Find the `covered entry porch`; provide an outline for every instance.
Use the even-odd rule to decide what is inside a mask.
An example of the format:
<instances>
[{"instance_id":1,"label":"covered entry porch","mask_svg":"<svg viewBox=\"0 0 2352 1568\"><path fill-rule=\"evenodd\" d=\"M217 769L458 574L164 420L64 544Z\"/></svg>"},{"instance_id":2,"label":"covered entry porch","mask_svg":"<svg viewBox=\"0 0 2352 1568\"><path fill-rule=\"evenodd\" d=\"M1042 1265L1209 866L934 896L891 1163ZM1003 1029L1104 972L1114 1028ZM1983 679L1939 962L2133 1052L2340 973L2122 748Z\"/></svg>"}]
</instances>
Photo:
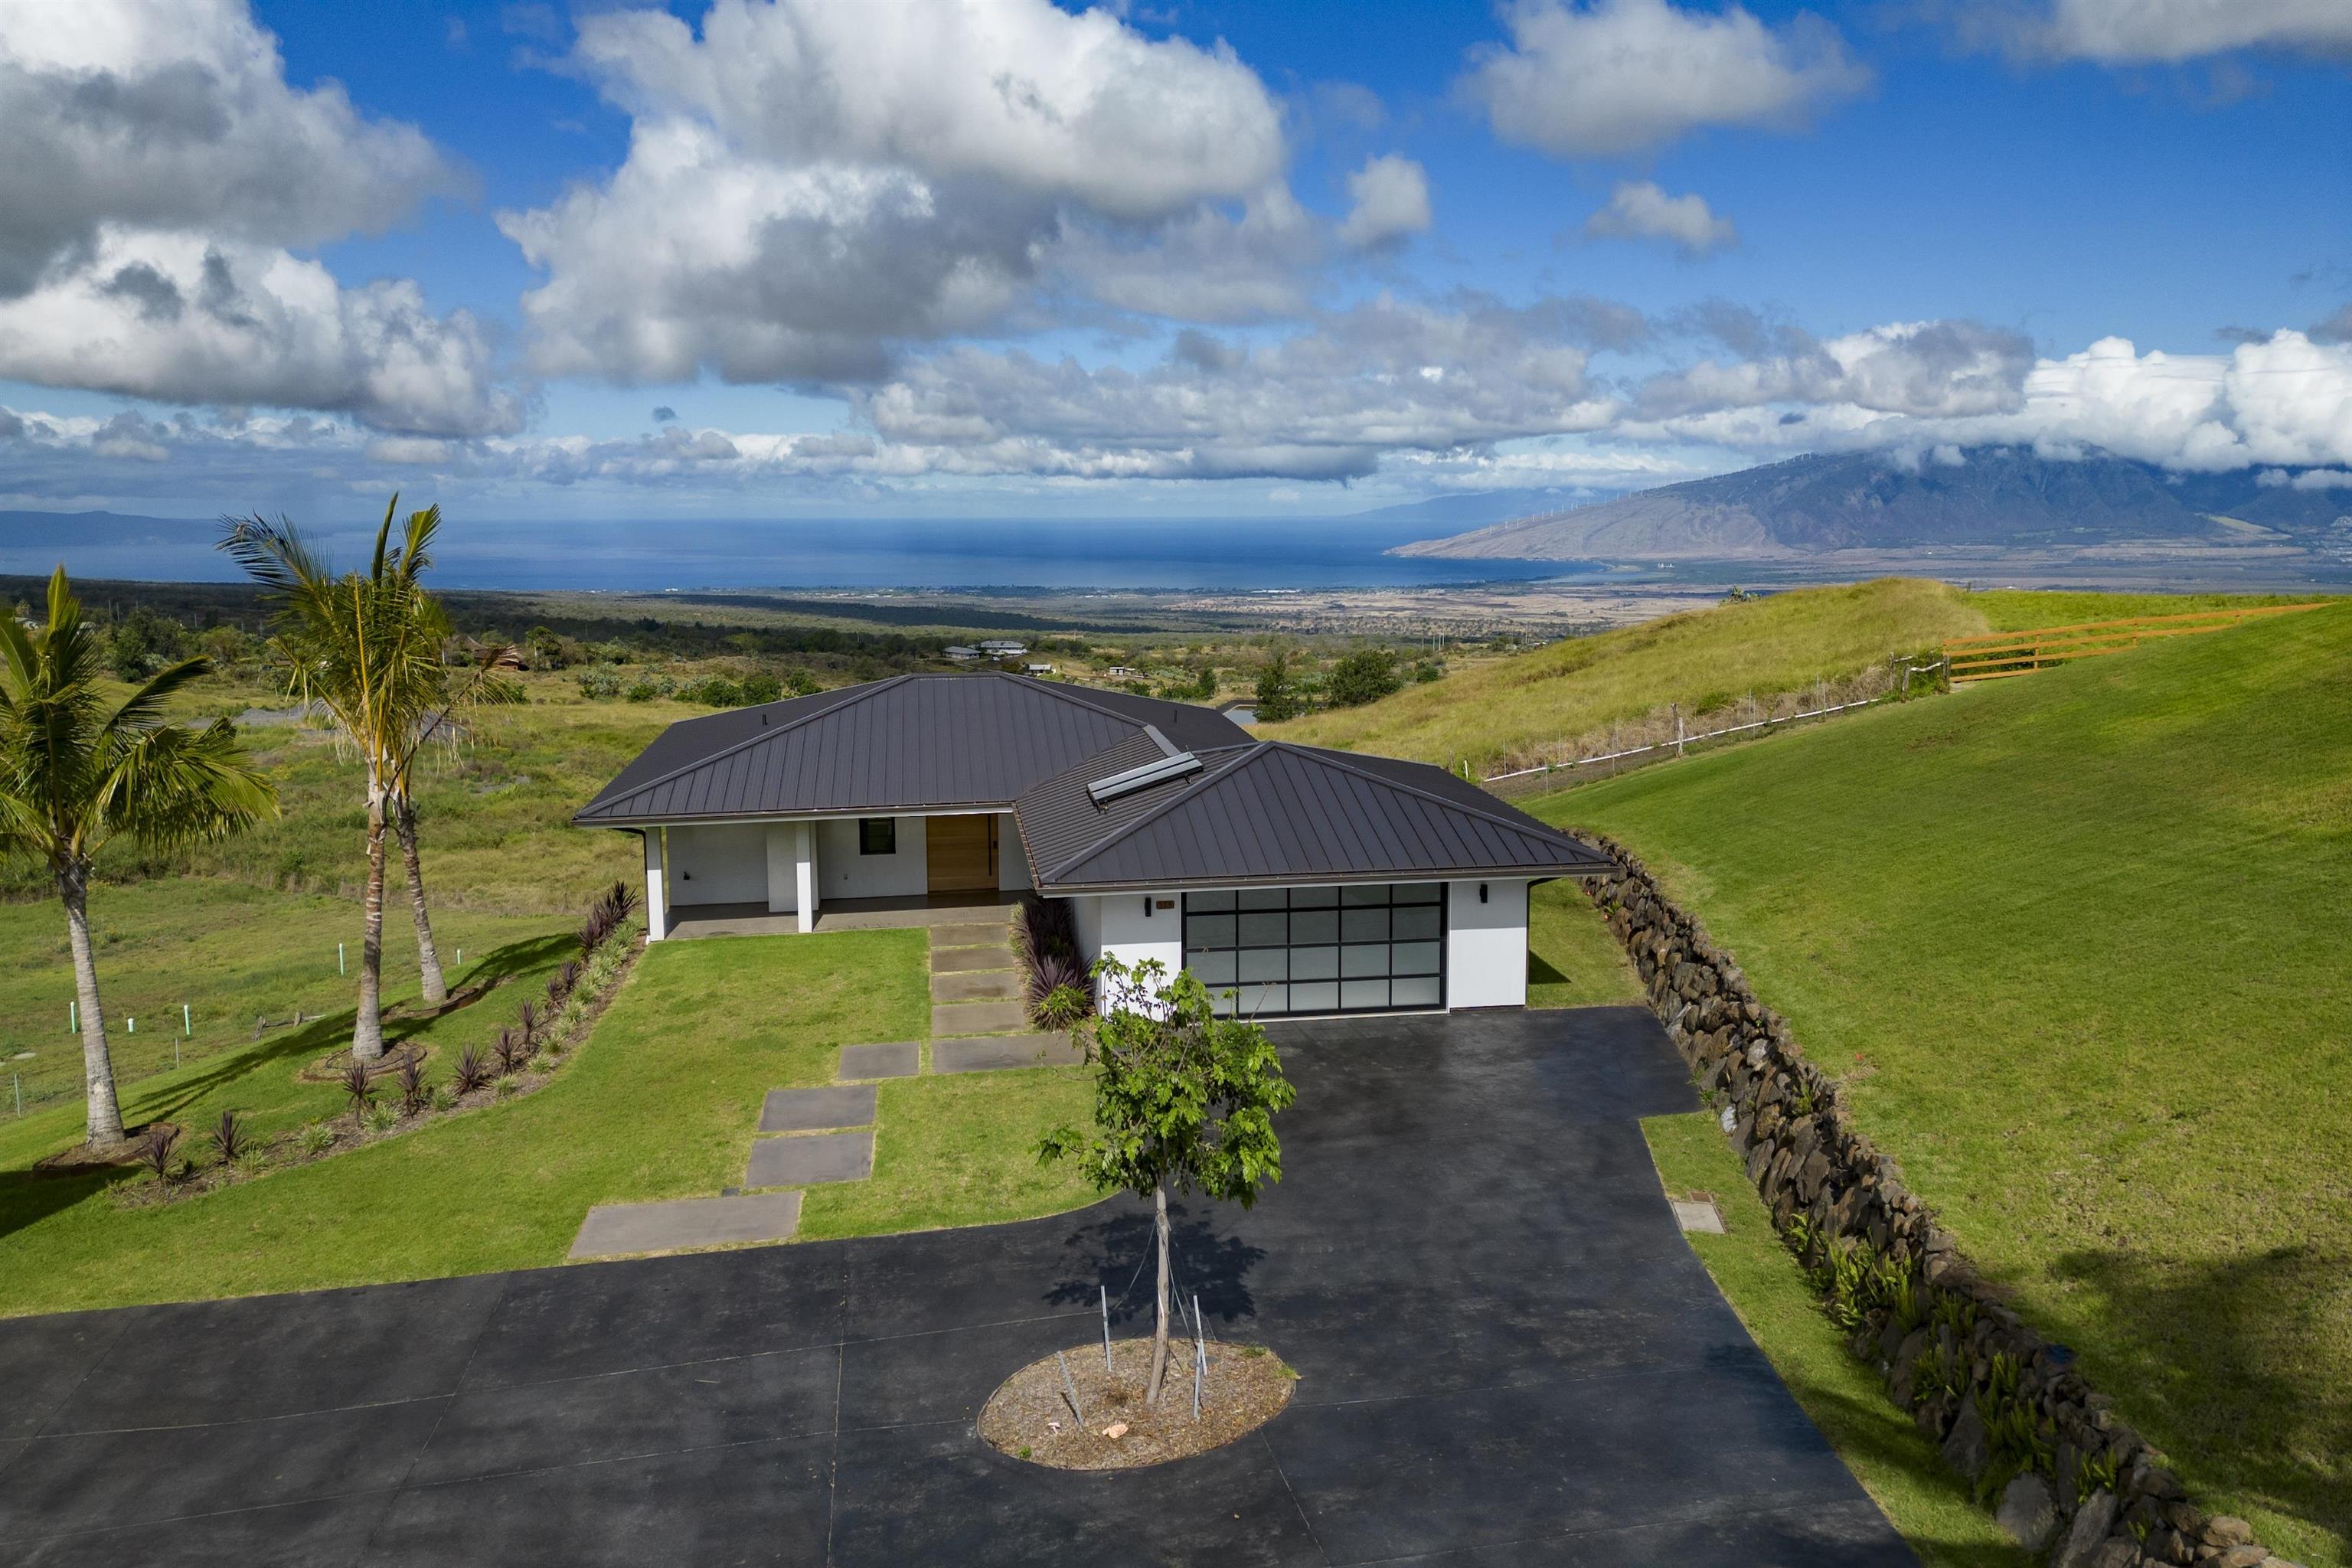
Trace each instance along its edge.
<instances>
[{"instance_id":1,"label":"covered entry porch","mask_svg":"<svg viewBox=\"0 0 2352 1568\"><path fill-rule=\"evenodd\" d=\"M928 924L937 913L1001 909L1030 882L1028 861L1010 811L944 812L677 824L643 829L648 937L803 931L865 925Z\"/></svg>"}]
</instances>

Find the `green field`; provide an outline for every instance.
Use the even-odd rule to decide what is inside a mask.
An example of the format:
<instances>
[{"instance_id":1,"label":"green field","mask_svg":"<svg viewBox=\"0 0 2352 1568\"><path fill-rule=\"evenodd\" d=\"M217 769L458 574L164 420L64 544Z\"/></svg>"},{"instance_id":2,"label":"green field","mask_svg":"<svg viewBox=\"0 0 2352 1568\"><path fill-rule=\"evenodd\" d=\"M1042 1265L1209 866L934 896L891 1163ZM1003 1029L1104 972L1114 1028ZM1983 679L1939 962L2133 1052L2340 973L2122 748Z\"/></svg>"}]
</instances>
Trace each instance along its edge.
<instances>
[{"instance_id":1,"label":"green field","mask_svg":"<svg viewBox=\"0 0 2352 1568\"><path fill-rule=\"evenodd\" d=\"M1819 1064L1842 1076L1856 1116L2033 1324L2079 1352L2084 1372L2179 1468L2209 1507L2246 1516L2273 1548L2313 1564L2352 1562L2352 987L2344 953L2352 870L2352 606L2255 623L1843 721L1548 797L1538 814L1621 837L1733 952Z\"/></svg>"},{"instance_id":2,"label":"green field","mask_svg":"<svg viewBox=\"0 0 2352 1568\"><path fill-rule=\"evenodd\" d=\"M30 1161L73 1138L79 1107L60 1106L0 1131L0 1314L327 1287L558 1264L593 1204L713 1194L740 1180L765 1090L829 1081L839 1045L921 1036L929 1012L924 932L894 931L659 944L650 950L586 1043L541 1089L353 1151L165 1205L123 1209L104 1190L131 1173L34 1174ZM904 1080L884 1089L874 1179L810 1195L805 1234L826 1236L1028 1217L1091 1200L1068 1171L1039 1169L1033 1148L1048 1125L1083 1112L1090 1098L1080 1068ZM132 1123L163 1114L201 1128L226 1104L249 1112L257 1130L271 1132L335 1113L343 1099L336 1086L295 1083L293 1068L334 1040L333 1020L304 1037L274 1040L143 1081L125 1108ZM440 1019L425 1037L437 1046L480 1036L491 1020L462 1011ZM523 952L547 963L561 955L543 942Z\"/></svg>"},{"instance_id":3,"label":"green field","mask_svg":"<svg viewBox=\"0 0 2352 1568\"><path fill-rule=\"evenodd\" d=\"M1769 698L1852 677L1896 655L1927 652L1948 638L2082 621L2283 602L2275 596L2105 595L2004 590L1972 594L1939 582L1892 577L1857 584L1791 590L1556 643L1523 655L1477 665L1363 707L1329 710L1257 731L1262 736L1454 765L1466 760L1476 771L1677 705L1690 717L1723 710L1743 697Z\"/></svg>"}]
</instances>

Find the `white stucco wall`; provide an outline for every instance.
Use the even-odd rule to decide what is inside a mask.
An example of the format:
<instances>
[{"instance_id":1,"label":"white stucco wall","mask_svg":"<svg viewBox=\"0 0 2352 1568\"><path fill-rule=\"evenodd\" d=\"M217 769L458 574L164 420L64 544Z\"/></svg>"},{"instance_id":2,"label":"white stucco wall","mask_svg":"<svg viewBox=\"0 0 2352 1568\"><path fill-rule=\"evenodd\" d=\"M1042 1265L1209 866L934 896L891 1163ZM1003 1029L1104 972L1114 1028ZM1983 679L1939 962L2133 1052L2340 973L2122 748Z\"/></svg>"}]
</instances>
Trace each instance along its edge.
<instances>
[{"instance_id":1,"label":"white stucco wall","mask_svg":"<svg viewBox=\"0 0 2352 1568\"><path fill-rule=\"evenodd\" d=\"M807 825L796 823L772 823L765 826L765 864L767 909L773 913L793 912L798 907L798 862L806 842Z\"/></svg>"},{"instance_id":2,"label":"white stucco wall","mask_svg":"<svg viewBox=\"0 0 2352 1568\"><path fill-rule=\"evenodd\" d=\"M1131 966L1149 959L1159 959L1171 980L1182 965L1181 898L1172 892L1150 896L1155 904L1163 900L1175 906L1165 910L1154 907L1148 919L1144 912L1145 894L1121 893L1073 898L1075 922L1083 952L1090 961L1108 954Z\"/></svg>"},{"instance_id":3,"label":"white stucco wall","mask_svg":"<svg viewBox=\"0 0 2352 1568\"><path fill-rule=\"evenodd\" d=\"M667 895L671 908L751 902L764 904L768 899L766 826L759 824L708 824L667 828Z\"/></svg>"},{"instance_id":4,"label":"white stucco wall","mask_svg":"<svg viewBox=\"0 0 2352 1568\"><path fill-rule=\"evenodd\" d=\"M999 813L998 849L999 889L1008 891L1025 890L1031 887L1031 868L1013 813Z\"/></svg>"},{"instance_id":5,"label":"white stucco wall","mask_svg":"<svg viewBox=\"0 0 2352 1568\"><path fill-rule=\"evenodd\" d=\"M925 818L919 816L897 817L896 852L888 856L860 855L857 818L825 819L816 823L816 863L822 900L920 895L926 891Z\"/></svg>"},{"instance_id":6,"label":"white stucco wall","mask_svg":"<svg viewBox=\"0 0 2352 1568\"><path fill-rule=\"evenodd\" d=\"M1528 881L1487 879L1487 901L1479 902L1480 881L1467 879L1448 884L1446 1002L1449 1009L1487 1006L1524 1006L1527 999Z\"/></svg>"}]
</instances>

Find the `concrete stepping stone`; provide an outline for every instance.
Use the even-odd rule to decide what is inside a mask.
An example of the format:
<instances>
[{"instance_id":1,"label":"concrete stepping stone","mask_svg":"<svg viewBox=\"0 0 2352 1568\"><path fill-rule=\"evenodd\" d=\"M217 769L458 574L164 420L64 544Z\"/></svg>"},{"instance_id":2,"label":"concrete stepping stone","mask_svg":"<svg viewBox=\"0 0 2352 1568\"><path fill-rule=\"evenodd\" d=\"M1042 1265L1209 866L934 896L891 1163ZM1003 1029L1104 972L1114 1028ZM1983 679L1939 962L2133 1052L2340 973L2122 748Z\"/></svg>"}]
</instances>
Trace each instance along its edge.
<instances>
[{"instance_id":1,"label":"concrete stepping stone","mask_svg":"<svg viewBox=\"0 0 2352 1568\"><path fill-rule=\"evenodd\" d=\"M590 1210L568 1254L574 1260L735 1244L785 1241L795 1233L801 1211L801 1193L782 1192L658 1202L596 1205Z\"/></svg>"},{"instance_id":2,"label":"concrete stepping stone","mask_svg":"<svg viewBox=\"0 0 2352 1568\"><path fill-rule=\"evenodd\" d=\"M1015 973L1009 970L936 973L930 979L931 996L935 1003L958 1003L980 1000L1011 1000L1018 997Z\"/></svg>"},{"instance_id":3,"label":"concrete stepping stone","mask_svg":"<svg viewBox=\"0 0 2352 1568\"><path fill-rule=\"evenodd\" d=\"M993 947L978 946L939 949L931 952L930 970L934 975L953 972L999 970L1009 970L1014 967L1014 956L1010 947L1001 942Z\"/></svg>"},{"instance_id":4,"label":"concrete stepping stone","mask_svg":"<svg viewBox=\"0 0 2352 1568\"><path fill-rule=\"evenodd\" d=\"M984 947L1006 948L1010 930L1003 921L983 922L947 924L932 928L931 941L934 949Z\"/></svg>"},{"instance_id":5,"label":"concrete stepping stone","mask_svg":"<svg viewBox=\"0 0 2352 1568\"><path fill-rule=\"evenodd\" d=\"M874 1132L870 1130L755 1139L748 1167L746 1185L755 1187L792 1186L866 1179L872 1173Z\"/></svg>"},{"instance_id":6,"label":"concrete stepping stone","mask_svg":"<svg viewBox=\"0 0 2352 1568\"><path fill-rule=\"evenodd\" d=\"M941 1074L961 1073L1054 1065L1074 1065L1084 1059L1076 1043L1062 1034L1024 1034L936 1040L932 1047L932 1071Z\"/></svg>"},{"instance_id":7,"label":"concrete stepping stone","mask_svg":"<svg viewBox=\"0 0 2352 1568\"><path fill-rule=\"evenodd\" d=\"M1027 1029L1031 1022L1024 1005L1015 1000L991 1000L936 1005L932 1010L931 1031L934 1039L950 1036L994 1034Z\"/></svg>"},{"instance_id":8,"label":"concrete stepping stone","mask_svg":"<svg viewBox=\"0 0 2352 1568\"><path fill-rule=\"evenodd\" d=\"M876 1119L876 1089L871 1084L770 1090L765 1099L758 1131L771 1133L869 1126Z\"/></svg>"},{"instance_id":9,"label":"concrete stepping stone","mask_svg":"<svg viewBox=\"0 0 2352 1568\"><path fill-rule=\"evenodd\" d=\"M920 1071L921 1042L908 1041L850 1046L843 1047L836 1078L846 1080L869 1079L914 1076Z\"/></svg>"}]
</instances>

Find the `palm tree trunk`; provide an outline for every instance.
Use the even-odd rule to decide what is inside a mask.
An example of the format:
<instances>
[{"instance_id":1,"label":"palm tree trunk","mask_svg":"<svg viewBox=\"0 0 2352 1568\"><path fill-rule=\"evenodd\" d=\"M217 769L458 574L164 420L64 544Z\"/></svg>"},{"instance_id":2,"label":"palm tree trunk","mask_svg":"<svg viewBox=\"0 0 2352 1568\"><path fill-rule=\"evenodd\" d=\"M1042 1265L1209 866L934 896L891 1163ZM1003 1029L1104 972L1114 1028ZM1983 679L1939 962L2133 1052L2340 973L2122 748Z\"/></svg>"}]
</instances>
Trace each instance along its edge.
<instances>
[{"instance_id":1,"label":"palm tree trunk","mask_svg":"<svg viewBox=\"0 0 2352 1568\"><path fill-rule=\"evenodd\" d=\"M415 806L404 794L395 801L394 823L402 848L411 898L422 975L422 998L426 1006L437 1006L446 1000L447 989L433 936L418 847Z\"/></svg>"},{"instance_id":2,"label":"palm tree trunk","mask_svg":"<svg viewBox=\"0 0 2352 1568\"><path fill-rule=\"evenodd\" d=\"M364 900L364 920L360 994L352 1052L356 1060L372 1061L383 1057L381 1013L382 937L386 863L386 799L380 788L372 787L368 803L367 833L368 868Z\"/></svg>"},{"instance_id":3,"label":"palm tree trunk","mask_svg":"<svg viewBox=\"0 0 2352 1568\"><path fill-rule=\"evenodd\" d=\"M124 1135L95 969L87 916L88 867L71 866L58 873L57 880L68 918L71 952L75 968L79 1018L85 1060L88 1141L94 1148L121 1142Z\"/></svg>"},{"instance_id":4,"label":"palm tree trunk","mask_svg":"<svg viewBox=\"0 0 2352 1568\"><path fill-rule=\"evenodd\" d=\"M1156 1321L1154 1346L1146 1399L1147 1405L1155 1405L1160 1393L1169 1357L1171 1278L1171 1235L1165 1184L1155 1188L1155 1224L1157 1256Z\"/></svg>"}]
</instances>

